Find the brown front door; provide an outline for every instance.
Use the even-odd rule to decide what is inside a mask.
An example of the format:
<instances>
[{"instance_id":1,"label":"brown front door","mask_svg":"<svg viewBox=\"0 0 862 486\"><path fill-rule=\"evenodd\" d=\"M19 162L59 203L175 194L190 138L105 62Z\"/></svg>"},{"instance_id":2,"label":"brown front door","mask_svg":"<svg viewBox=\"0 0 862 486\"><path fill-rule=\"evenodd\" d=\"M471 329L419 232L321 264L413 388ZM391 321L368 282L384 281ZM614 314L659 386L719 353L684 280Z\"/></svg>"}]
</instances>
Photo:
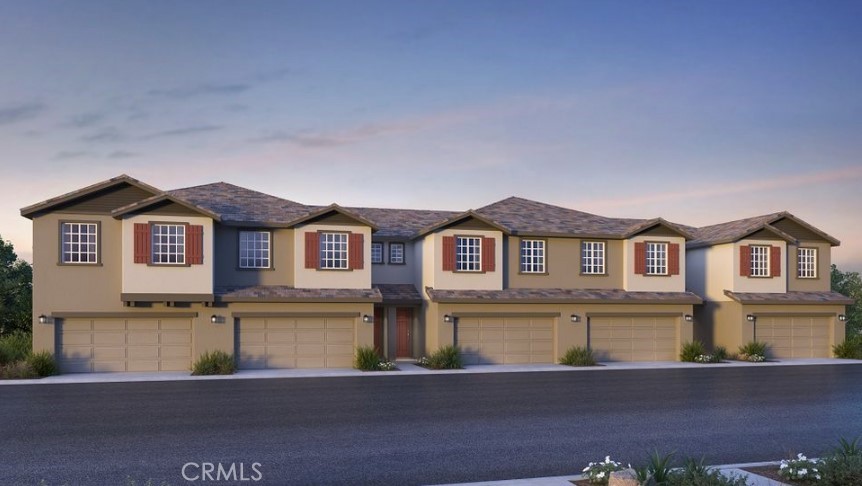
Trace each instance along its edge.
<instances>
[{"instance_id":1,"label":"brown front door","mask_svg":"<svg viewBox=\"0 0 862 486\"><path fill-rule=\"evenodd\" d=\"M396 308L396 326L397 344L396 357L412 357L412 336L413 308Z\"/></svg>"},{"instance_id":2,"label":"brown front door","mask_svg":"<svg viewBox=\"0 0 862 486\"><path fill-rule=\"evenodd\" d=\"M374 307L374 347L379 356L385 356L384 341L384 309L381 307Z\"/></svg>"}]
</instances>

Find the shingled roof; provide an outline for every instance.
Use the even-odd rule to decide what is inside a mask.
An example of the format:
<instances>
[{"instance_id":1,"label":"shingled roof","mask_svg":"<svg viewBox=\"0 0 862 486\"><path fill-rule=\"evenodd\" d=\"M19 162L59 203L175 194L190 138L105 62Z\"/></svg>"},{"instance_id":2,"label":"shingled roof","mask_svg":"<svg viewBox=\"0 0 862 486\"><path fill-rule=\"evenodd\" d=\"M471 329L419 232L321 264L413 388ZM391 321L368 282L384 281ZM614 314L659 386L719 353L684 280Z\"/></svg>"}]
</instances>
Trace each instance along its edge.
<instances>
[{"instance_id":1,"label":"shingled roof","mask_svg":"<svg viewBox=\"0 0 862 486\"><path fill-rule=\"evenodd\" d=\"M311 213L316 208L296 202L280 198L224 182L213 183L168 191L168 194L219 215L222 222L247 223L261 223L281 225L286 225Z\"/></svg>"},{"instance_id":2,"label":"shingled roof","mask_svg":"<svg viewBox=\"0 0 862 486\"><path fill-rule=\"evenodd\" d=\"M695 238L687 244L687 248L697 248L733 242L737 241L761 230L769 231L790 242L796 242L795 238L771 225L785 218L791 220L819 235L835 246L841 243L838 240L805 222L786 211L782 211L703 227L689 229Z\"/></svg>"},{"instance_id":3,"label":"shingled roof","mask_svg":"<svg viewBox=\"0 0 862 486\"><path fill-rule=\"evenodd\" d=\"M482 303L491 301L495 304L502 303L650 303L677 304L702 304L702 299L692 292L653 292L627 291L619 289L573 289L551 288L547 289L531 288L509 288L501 290L443 290L426 287L425 292L433 302Z\"/></svg>"},{"instance_id":4,"label":"shingled roof","mask_svg":"<svg viewBox=\"0 0 862 486\"><path fill-rule=\"evenodd\" d=\"M288 286L270 285L258 285L256 286L243 286L217 287L214 293L216 300L222 302L351 302L382 302L382 295L377 288L365 289L334 289L296 288Z\"/></svg>"},{"instance_id":5,"label":"shingled roof","mask_svg":"<svg viewBox=\"0 0 862 486\"><path fill-rule=\"evenodd\" d=\"M375 223L379 230L375 233L375 237L406 239L413 238L422 228L444 221L457 213L451 211L429 210L401 209L355 207L344 208L363 218Z\"/></svg>"},{"instance_id":6,"label":"shingled roof","mask_svg":"<svg viewBox=\"0 0 862 486\"><path fill-rule=\"evenodd\" d=\"M756 293L734 292L725 289L724 294L738 302L745 304L822 304L849 305L853 305L855 300L837 292L829 291L790 291L782 293Z\"/></svg>"}]
</instances>

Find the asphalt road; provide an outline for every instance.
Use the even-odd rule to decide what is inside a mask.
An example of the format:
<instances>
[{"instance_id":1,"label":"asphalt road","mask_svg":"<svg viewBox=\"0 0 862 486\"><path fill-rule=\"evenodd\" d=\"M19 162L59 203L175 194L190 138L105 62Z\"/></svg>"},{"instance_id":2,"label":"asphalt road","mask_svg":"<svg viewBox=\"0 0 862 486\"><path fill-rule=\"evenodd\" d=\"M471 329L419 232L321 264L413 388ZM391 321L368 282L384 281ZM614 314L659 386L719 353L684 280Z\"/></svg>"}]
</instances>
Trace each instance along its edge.
<instances>
[{"instance_id":1,"label":"asphalt road","mask_svg":"<svg viewBox=\"0 0 862 486\"><path fill-rule=\"evenodd\" d=\"M697 369L284 379L146 383L0 386L0 484L94 485L129 485L153 478L156 484L383 484L404 485L489 480L574 474L607 454L625 461L641 462L653 448L683 456L703 457L711 464L774 460L796 451L816 455L836 444L838 438L862 435L862 365L725 368L711 366ZM236 469L236 481L203 481L202 463L243 466L243 475ZM188 483L181 470L188 463L185 476L199 479Z\"/></svg>"}]
</instances>

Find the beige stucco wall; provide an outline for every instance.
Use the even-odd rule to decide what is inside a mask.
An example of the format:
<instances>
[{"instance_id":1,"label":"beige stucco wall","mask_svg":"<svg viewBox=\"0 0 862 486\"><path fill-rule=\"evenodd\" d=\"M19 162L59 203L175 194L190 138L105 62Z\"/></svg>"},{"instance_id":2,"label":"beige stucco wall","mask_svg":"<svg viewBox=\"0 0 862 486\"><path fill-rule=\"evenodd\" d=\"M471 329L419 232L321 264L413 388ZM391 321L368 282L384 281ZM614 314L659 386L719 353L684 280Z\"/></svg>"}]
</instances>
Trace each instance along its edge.
<instances>
[{"instance_id":1,"label":"beige stucco wall","mask_svg":"<svg viewBox=\"0 0 862 486\"><path fill-rule=\"evenodd\" d=\"M678 344L692 340L692 325L681 318L686 314L693 314L692 305L655 305L643 304L639 305L601 304L451 304L431 302L427 304L425 313L426 339L426 355L445 345L453 345L455 340L455 324L442 322L444 314L455 315L462 313L481 313L492 315L542 313L559 313L561 317L556 319L555 332L554 356L560 358L569 347L578 346L585 347L588 343L588 316L615 315L626 315L673 314L678 315ZM573 314L579 314L582 319L577 323L572 323L569 317Z\"/></svg>"},{"instance_id":2,"label":"beige stucco wall","mask_svg":"<svg viewBox=\"0 0 862 486\"><path fill-rule=\"evenodd\" d=\"M271 232L271 269L239 269L239 232L244 230L255 231L260 230L255 228L241 228L216 224L214 226L216 259L214 263L214 280L216 286L253 285L294 285L294 229L265 229Z\"/></svg>"},{"instance_id":3,"label":"beige stucco wall","mask_svg":"<svg viewBox=\"0 0 862 486\"><path fill-rule=\"evenodd\" d=\"M503 271L505 263L503 259L503 243L502 232L495 230L483 230L460 228L450 228L424 236L422 243L423 249L423 273L422 278L423 286L428 286L439 289L474 290L501 290L503 286ZM496 240L495 249L495 272L451 272L442 270L443 255L442 240L443 236L457 236L474 236L491 237ZM433 259L427 256L433 255Z\"/></svg>"},{"instance_id":4,"label":"beige stucco wall","mask_svg":"<svg viewBox=\"0 0 862 486\"><path fill-rule=\"evenodd\" d=\"M625 241L624 254L624 274L623 286L626 291L651 291L684 292L686 287L686 277L685 238L678 236L672 236L643 234L631 238ZM679 263L680 271L679 275L655 276L639 275L634 273L634 253L635 243L648 242L665 242L678 244L680 249Z\"/></svg>"},{"instance_id":5,"label":"beige stucco wall","mask_svg":"<svg viewBox=\"0 0 862 486\"><path fill-rule=\"evenodd\" d=\"M587 240L591 241L604 241L606 249L605 261L606 267L606 275L586 275L581 273L581 239L571 238L531 238L527 237L523 239L546 239L546 274L538 274L520 273L520 237L505 237L507 249L506 253L507 267L507 287L514 288L578 288L601 289L618 289L623 287L624 240Z\"/></svg>"},{"instance_id":6,"label":"beige stucco wall","mask_svg":"<svg viewBox=\"0 0 862 486\"><path fill-rule=\"evenodd\" d=\"M122 222L122 293L174 294L209 294L213 292L213 262L214 258L213 243L213 222L209 217L153 215L142 214L124 218ZM150 222L183 223L203 226L203 265L176 266L139 264L134 263L134 223L149 223Z\"/></svg>"},{"instance_id":7,"label":"beige stucco wall","mask_svg":"<svg viewBox=\"0 0 862 486\"><path fill-rule=\"evenodd\" d=\"M707 300L720 301L731 300L724 294L724 290L733 290L733 271L734 244L718 245L686 251L686 288Z\"/></svg>"},{"instance_id":8,"label":"beige stucco wall","mask_svg":"<svg viewBox=\"0 0 862 486\"><path fill-rule=\"evenodd\" d=\"M787 245L788 258L787 291L826 291L830 290L831 284L831 246L828 242L818 241L804 241L800 240L798 245ZM798 278L798 254L797 252L799 247L810 248L817 248L817 278Z\"/></svg>"},{"instance_id":9,"label":"beige stucco wall","mask_svg":"<svg viewBox=\"0 0 862 486\"><path fill-rule=\"evenodd\" d=\"M298 288L342 288L349 289L370 288L371 284L372 266L370 257L371 229L366 226L321 224L310 224L295 228L293 257L295 263L294 272L294 285ZM319 231L360 233L364 235L363 254L364 265L362 270L321 270L305 268L305 233L315 233Z\"/></svg>"},{"instance_id":10,"label":"beige stucco wall","mask_svg":"<svg viewBox=\"0 0 862 486\"><path fill-rule=\"evenodd\" d=\"M787 291L787 260L787 247L786 242L779 240L745 239L733 244L733 286L731 290L735 292L768 293L783 293ZM766 245L777 246L781 248L782 255L781 262L781 277L748 277L740 276L740 246L746 245Z\"/></svg>"},{"instance_id":11,"label":"beige stucco wall","mask_svg":"<svg viewBox=\"0 0 862 486\"><path fill-rule=\"evenodd\" d=\"M413 241L398 241L404 244L404 264L389 264L389 245L392 243L387 241L383 242L384 258L384 263L372 265L372 274L371 278L373 283L393 284L408 283L414 283L415 274L417 273L417 268L421 267L421 258L417 260Z\"/></svg>"}]
</instances>

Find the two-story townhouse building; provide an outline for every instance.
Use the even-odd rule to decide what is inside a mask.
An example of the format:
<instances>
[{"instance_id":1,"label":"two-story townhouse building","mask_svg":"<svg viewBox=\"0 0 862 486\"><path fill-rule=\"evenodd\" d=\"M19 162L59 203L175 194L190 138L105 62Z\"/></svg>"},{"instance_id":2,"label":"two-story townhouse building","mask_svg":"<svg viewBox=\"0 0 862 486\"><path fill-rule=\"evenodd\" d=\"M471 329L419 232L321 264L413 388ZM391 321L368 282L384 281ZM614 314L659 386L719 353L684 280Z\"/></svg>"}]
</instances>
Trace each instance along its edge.
<instances>
[{"instance_id":1,"label":"two-story townhouse building","mask_svg":"<svg viewBox=\"0 0 862 486\"><path fill-rule=\"evenodd\" d=\"M467 363L553 363L571 346L591 347L600 361L676 360L681 344L692 339L693 305L701 302L699 297L685 290L685 241L692 237L677 225L660 219L646 220L608 218L514 197L453 217L418 234L424 265L420 284L427 297L425 308L426 343L429 350L448 343L460 346Z\"/></svg>"},{"instance_id":2,"label":"two-story townhouse building","mask_svg":"<svg viewBox=\"0 0 862 486\"><path fill-rule=\"evenodd\" d=\"M844 306L854 303L851 299L832 291L830 278L831 248L840 244L837 239L789 213L781 212L698 228L689 228L696 238L687 243L689 267L687 288L704 297L704 303L695 313L697 323L695 337L711 345L721 345L734 352L740 345L756 340L768 343L770 356L777 358L807 358L832 356L832 346L843 341L845 336Z\"/></svg>"},{"instance_id":3,"label":"two-story townhouse building","mask_svg":"<svg viewBox=\"0 0 862 486\"><path fill-rule=\"evenodd\" d=\"M763 339L769 328L777 349L784 324L828 329L830 344L844 336L836 317L848 299L828 291L829 248L838 241L787 214L749 225L729 224L734 229L686 227L666 221L610 218L513 197L467 212L306 205L222 182L165 192L124 175L21 209L34 223L34 349L54 351L63 372L187 370L197 355L217 349L235 354L239 368L350 367L357 346L371 346L390 359L419 357L449 343L462 348L466 363L553 363L571 346L590 347L600 360L676 360L682 344L696 337L731 347L753 335ZM723 265L727 244L735 262L749 258L748 277L711 279ZM783 286L759 282L763 257L770 275L788 275L788 268L806 268ZM736 318L750 314L758 321L756 329ZM765 241L784 252L757 250ZM702 310L700 294L710 296Z\"/></svg>"}]
</instances>

